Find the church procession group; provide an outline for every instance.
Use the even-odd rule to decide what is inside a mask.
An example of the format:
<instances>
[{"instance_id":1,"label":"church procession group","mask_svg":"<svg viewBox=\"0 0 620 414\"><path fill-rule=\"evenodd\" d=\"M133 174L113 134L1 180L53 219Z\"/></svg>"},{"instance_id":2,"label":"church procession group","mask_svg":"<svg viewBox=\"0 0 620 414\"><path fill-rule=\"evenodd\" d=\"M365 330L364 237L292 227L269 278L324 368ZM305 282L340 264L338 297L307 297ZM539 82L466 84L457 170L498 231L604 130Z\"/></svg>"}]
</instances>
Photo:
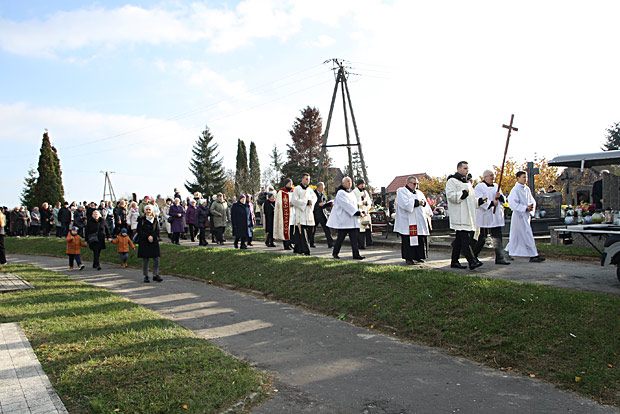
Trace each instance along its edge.
<instances>
[{"instance_id":1,"label":"church procession group","mask_svg":"<svg viewBox=\"0 0 620 414\"><path fill-rule=\"evenodd\" d=\"M466 160L457 163L457 171L448 177L445 189L449 212L450 228L457 233L452 245L451 268L472 270L483 265L477 258L486 242L487 237L491 238L497 265L509 265L513 256L529 258L530 262L541 262L546 260L538 254L530 222L536 208L536 202L527 184L527 173L521 170L516 174L517 182L506 199L496 183L494 173L489 170L484 171L482 181L474 187ZM315 190L310 187L310 174L304 174L299 185L294 187L291 179L286 179L284 188L269 196L270 202L265 204L265 224L267 239L266 243L273 245L273 240L282 240L284 249L310 256L310 248L314 247L315 232L321 227L325 235L329 248L333 248L332 256L337 260L345 237L349 238L354 259L363 260L360 250L372 245L370 213L372 202L364 180L358 180L354 188L351 177L345 177L338 188L334 199L328 201L324 193L324 183L319 182ZM394 232L401 236L402 257L408 266L424 262L428 256L428 238L430 234L432 211L423 193L418 188L419 184L416 176L409 176L405 186L398 189L394 209ZM509 242L504 249L502 240L502 229L504 225L504 205L506 200L513 211ZM467 266L458 262L462 254L467 261ZM333 240L330 229L337 230L337 239ZM326 213L331 206L331 214Z\"/></svg>"}]
</instances>

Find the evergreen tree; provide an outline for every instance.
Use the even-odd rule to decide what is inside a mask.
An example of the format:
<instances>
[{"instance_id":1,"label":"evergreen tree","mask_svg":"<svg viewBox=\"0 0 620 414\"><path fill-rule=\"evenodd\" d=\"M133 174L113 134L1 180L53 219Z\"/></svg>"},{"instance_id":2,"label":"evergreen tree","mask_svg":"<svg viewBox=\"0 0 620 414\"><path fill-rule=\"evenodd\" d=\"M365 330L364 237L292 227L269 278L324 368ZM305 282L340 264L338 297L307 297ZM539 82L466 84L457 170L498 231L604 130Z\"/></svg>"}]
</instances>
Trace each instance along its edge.
<instances>
[{"instance_id":1,"label":"evergreen tree","mask_svg":"<svg viewBox=\"0 0 620 414\"><path fill-rule=\"evenodd\" d=\"M28 174L24 180L24 187L20 198L22 206L27 206L30 211L35 206L34 202L34 198L33 189L37 181L36 170L32 168L28 170Z\"/></svg>"},{"instance_id":2,"label":"evergreen tree","mask_svg":"<svg viewBox=\"0 0 620 414\"><path fill-rule=\"evenodd\" d=\"M43 202L55 203L58 202L64 202L64 190L62 182L62 175L59 158L56 148L52 146L49 137L47 130L43 135L38 166L38 178L32 190L32 200L33 206L41 206Z\"/></svg>"},{"instance_id":3,"label":"evergreen tree","mask_svg":"<svg viewBox=\"0 0 620 414\"><path fill-rule=\"evenodd\" d=\"M268 176L268 180L266 180L265 185L272 185L276 190L280 185L282 178L282 169L283 165L282 154L278 150L277 146L274 144L271 154L270 153L271 162L268 169L266 171L266 175Z\"/></svg>"},{"instance_id":4,"label":"evergreen tree","mask_svg":"<svg viewBox=\"0 0 620 414\"><path fill-rule=\"evenodd\" d=\"M260 164L255 143L252 140L250 145L249 162L249 177L250 193L253 195L257 194L260 190L261 178Z\"/></svg>"},{"instance_id":5,"label":"evergreen tree","mask_svg":"<svg viewBox=\"0 0 620 414\"><path fill-rule=\"evenodd\" d=\"M620 122L610 126L606 131L606 141L603 145L603 150L607 151L620 149Z\"/></svg>"},{"instance_id":6,"label":"evergreen tree","mask_svg":"<svg viewBox=\"0 0 620 414\"><path fill-rule=\"evenodd\" d=\"M308 107L300 111L302 115L296 119L289 133L293 142L292 145L287 145L287 151L288 161L283 165L282 170L283 178L292 178L296 184L300 180L303 173L309 173L312 179L316 179L318 171L322 142L322 119L318 110L319 109ZM331 161L327 153L324 161L323 172L331 165Z\"/></svg>"},{"instance_id":7,"label":"evergreen tree","mask_svg":"<svg viewBox=\"0 0 620 414\"><path fill-rule=\"evenodd\" d=\"M209 130L207 125L205 129L198 138L192 149L192 156L189 169L194 176L193 182L186 181L185 187L190 193L201 192L204 198L223 191L225 182L225 174L221 158L219 158L218 146Z\"/></svg>"},{"instance_id":8,"label":"evergreen tree","mask_svg":"<svg viewBox=\"0 0 620 414\"><path fill-rule=\"evenodd\" d=\"M238 139L238 146L236 160L235 185L235 191L237 196L243 192L249 191L249 178L248 161L246 147L244 142L240 139Z\"/></svg>"}]
</instances>

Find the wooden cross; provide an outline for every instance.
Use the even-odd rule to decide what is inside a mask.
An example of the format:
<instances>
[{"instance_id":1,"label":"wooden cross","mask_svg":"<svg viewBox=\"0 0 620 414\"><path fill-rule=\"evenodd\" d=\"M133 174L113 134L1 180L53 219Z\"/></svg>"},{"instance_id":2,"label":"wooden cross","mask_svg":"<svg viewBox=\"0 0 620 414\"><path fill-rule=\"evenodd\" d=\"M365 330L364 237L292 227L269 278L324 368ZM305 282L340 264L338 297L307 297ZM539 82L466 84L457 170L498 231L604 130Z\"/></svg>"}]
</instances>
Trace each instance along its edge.
<instances>
[{"instance_id":1,"label":"wooden cross","mask_svg":"<svg viewBox=\"0 0 620 414\"><path fill-rule=\"evenodd\" d=\"M512 131L518 131L518 128L514 127L513 126L514 114L512 114L511 117L510 124L508 125L503 124L503 127L508 129L508 133L506 143L500 174L498 185L498 192L501 188L502 181L505 163L508 147L511 134ZM494 206L493 211L493 213L495 213L497 206Z\"/></svg>"},{"instance_id":2,"label":"wooden cross","mask_svg":"<svg viewBox=\"0 0 620 414\"><path fill-rule=\"evenodd\" d=\"M532 195L535 195L535 175L541 174L539 168L535 168L533 162L527 162L528 185L532 193Z\"/></svg>"}]
</instances>

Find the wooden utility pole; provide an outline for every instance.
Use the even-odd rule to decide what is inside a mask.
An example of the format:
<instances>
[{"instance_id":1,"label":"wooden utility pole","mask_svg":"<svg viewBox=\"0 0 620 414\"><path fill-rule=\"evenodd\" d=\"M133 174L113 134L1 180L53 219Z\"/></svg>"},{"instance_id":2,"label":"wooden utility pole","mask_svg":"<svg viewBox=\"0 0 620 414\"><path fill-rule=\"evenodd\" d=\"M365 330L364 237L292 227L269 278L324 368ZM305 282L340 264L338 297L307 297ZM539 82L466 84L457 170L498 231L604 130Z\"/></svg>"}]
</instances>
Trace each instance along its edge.
<instances>
[{"instance_id":1,"label":"wooden utility pole","mask_svg":"<svg viewBox=\"0 0 620 414\"><path fill-rule=\"evenodd\" d=\"M105 175L104 184L103 197L102 201L106 201L106 195L109 195L111 201L115 202L116 198L114 190L111 183L110 174L114 174L114 171L109 172L107 171L100 171L101 173Z\"/></svg>"},{"instance_id":2,"label":"wooden utility pole","mask_svg":"<svg viewBox=\"0 0 620 414\"><path fill-rule=\"evenodd\" d=\"M353 166L351 148L357 146L364 179L368 187L369 184L368 177L356 121L354 114L350 95L347 82L347 73L343 65L343 62L336 59L330 59L324 63L332 62L335 66L333 70L337 71L335 77L335 84L332 96L331 103L323 139L319 161L319 167L317 180L321 180L325 174L323 170L324 161L326 158L326 152L328 147L346 147L348 151L348 160L350 172L353 172ZM338 144L328 145L327 143L333 112L336 97L339 87L341 87L344 114L346 137L346 144ZM347 107L350 112L356 138L356 143L351 143L348 120Z\"/></svg>"}]
</instances>

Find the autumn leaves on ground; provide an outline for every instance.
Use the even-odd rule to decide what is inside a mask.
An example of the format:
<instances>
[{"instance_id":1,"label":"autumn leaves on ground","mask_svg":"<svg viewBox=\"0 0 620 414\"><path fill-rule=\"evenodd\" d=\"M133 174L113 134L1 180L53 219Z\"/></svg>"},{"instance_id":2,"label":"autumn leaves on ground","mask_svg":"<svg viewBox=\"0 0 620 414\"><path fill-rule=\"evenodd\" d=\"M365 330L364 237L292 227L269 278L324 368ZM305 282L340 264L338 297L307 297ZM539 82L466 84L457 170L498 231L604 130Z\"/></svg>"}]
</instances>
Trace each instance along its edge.
<instances>
[{"instance_id":1,"label":"autumn leaves on ground","mask_svg":"<svg viewBox=\"0 0 620 414\"><path fill-rule=\"evenodd\" d=\"M620 406L620 334L620 297L569 290L430 270L410 269L400 266L379 265L259 252L242 252L229 249L195 248L163 244L161 273L180 274L202 279L213 284L261 292L268 298L299 305L364 327L394 335L399 338L442 348L450 353L478 361L494 368L514 371L548 381L563 389L574 391L604 403ZM63 240L45 239L9 239L7 245L8 252L64 256ZM116 263L117 253L107 248L102 257L103 262ZM140 267L138 259L130 257L129 266ZM85 251L84 258L89 261L90 251Z\"/></svg>"}]
</instances>

